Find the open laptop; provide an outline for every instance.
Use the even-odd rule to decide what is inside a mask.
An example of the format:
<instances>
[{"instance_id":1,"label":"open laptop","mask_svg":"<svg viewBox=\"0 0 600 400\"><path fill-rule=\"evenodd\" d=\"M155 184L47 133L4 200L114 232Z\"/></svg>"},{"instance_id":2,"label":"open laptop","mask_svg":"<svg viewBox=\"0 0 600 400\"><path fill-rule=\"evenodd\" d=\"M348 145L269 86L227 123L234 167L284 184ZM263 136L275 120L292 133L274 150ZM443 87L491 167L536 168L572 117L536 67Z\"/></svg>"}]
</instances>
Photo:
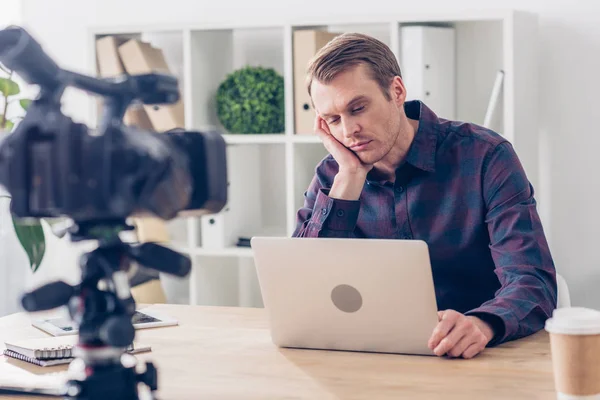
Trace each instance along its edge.
<instances>
[{"instance_id":1,"label":"open laptop","mask_svg":"<svg viewBox=\"0 0 600 400\"><path fill-rule=\"evenodd\" d=\"M254 237L251 242L264 304L270 320L273 344L284 347L379 352L426 355L434 355L426 345L438 321L436 299L427 244L419 240Z\"/></svg>"}]
</instances>

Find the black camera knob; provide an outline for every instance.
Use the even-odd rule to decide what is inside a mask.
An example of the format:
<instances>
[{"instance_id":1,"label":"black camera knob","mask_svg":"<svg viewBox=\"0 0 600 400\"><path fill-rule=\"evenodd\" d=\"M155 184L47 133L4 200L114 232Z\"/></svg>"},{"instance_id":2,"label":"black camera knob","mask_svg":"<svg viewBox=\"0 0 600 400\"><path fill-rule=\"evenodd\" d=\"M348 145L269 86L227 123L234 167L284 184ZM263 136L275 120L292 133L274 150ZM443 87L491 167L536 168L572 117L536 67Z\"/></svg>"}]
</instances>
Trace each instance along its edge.
<instances>
[{"instance_id":1,"label":"black camera knob","mask_svg":"<svg viewBox=\"0 0 600 400\"><path fill-rule=\"evenodd\" d=\"M100 329L99 336L102 341L111 346L116 347L126 347L133 343L135 335L135 330L132 324L131 318L125 315L109 316Z\"/></svg>"},{"instance_id":2,"label":"black camera knob","mask_svg":"<svg viewBox=\"0 0 600 400\"><path fill-rule=\"evenodd\" d=\"M158 383L157 370L155 366L150 362L146 362L146 370L142 373L138 374L137 378L139 382L143 382L145 384L149 387L151 391L156 391L158 387Z\"/></svg>"}]
</instances>

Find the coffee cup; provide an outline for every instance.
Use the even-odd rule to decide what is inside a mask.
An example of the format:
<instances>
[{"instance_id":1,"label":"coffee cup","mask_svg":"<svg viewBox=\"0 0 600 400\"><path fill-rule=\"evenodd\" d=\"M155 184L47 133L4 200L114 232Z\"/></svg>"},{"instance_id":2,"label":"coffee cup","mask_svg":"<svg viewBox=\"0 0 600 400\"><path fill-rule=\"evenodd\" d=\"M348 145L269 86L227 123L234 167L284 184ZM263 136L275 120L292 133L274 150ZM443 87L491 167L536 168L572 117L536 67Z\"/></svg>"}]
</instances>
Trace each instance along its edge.
<instances>
[{"instance_id":1,"label":"coffee cup","mask_svg":"<svg viewBox=\"0 0 600 400\"><path fill-rule=\"evenodd\" d=\"M600 312L595 310L581 307L571 307L555 309L552 317L546 321L545 328L550 334L550 341L555 388L557 393L557 400L600 400Z\"/></svg>"}]
</instances>

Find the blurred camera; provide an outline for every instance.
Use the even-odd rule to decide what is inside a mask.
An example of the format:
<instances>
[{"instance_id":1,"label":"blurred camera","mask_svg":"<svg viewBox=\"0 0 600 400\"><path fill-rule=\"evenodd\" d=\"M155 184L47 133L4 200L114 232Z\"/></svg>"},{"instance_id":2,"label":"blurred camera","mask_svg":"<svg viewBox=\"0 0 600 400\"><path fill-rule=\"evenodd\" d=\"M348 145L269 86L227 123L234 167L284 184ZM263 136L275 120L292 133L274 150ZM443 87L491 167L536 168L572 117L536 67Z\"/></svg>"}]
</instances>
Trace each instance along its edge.
<instances>
[{"instance_id":1,"label":"blurred camera","mask_svg":"<svg viewBox=\"0 0 600 400\"><path fill-rule=\"evenodd\" d=\"M147 104L175 103L180 98L176 77L160 74L125 76L113 79L100 79L60 69L44 52L39 44L23 28L11 27L0 32L0 62L32 84L40 85L39 97L32 102L25 117L13 134L7 136L0 144L0 182L12 195L12 212L18 217L68 217L79 223L122 221L128 216L153 215L165 220L184 215L219 212L225 204L227 196L226 144L218 132L191 132L180 129L164 133L147 132L123 125L122 120L127 107L135 101ZM103 98L104 109L102 119L95 132L61 113L61 99L64 89L70 85Z\"/></svg>"}]
</instances>

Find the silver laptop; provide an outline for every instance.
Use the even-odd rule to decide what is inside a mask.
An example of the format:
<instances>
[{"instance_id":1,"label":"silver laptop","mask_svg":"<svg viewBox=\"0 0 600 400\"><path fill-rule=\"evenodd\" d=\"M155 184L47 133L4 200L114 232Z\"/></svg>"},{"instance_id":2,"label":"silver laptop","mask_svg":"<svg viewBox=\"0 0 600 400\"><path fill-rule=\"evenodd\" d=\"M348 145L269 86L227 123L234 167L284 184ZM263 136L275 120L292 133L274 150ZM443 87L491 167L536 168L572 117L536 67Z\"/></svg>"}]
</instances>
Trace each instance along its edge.
<instances>
[{"instance_id":1,"label":"silver laptop","mask_svg":"<svg viewBox=\"0 0 600 400\"><path fill-rule=\"evenodd\" d=\"M270 322L273 344L283 347L433 355L427 343L438 321L437 308L428 249L426 242L415 240L254 237L251 241L263 300Z\"/></svg>"}]
</instances>

